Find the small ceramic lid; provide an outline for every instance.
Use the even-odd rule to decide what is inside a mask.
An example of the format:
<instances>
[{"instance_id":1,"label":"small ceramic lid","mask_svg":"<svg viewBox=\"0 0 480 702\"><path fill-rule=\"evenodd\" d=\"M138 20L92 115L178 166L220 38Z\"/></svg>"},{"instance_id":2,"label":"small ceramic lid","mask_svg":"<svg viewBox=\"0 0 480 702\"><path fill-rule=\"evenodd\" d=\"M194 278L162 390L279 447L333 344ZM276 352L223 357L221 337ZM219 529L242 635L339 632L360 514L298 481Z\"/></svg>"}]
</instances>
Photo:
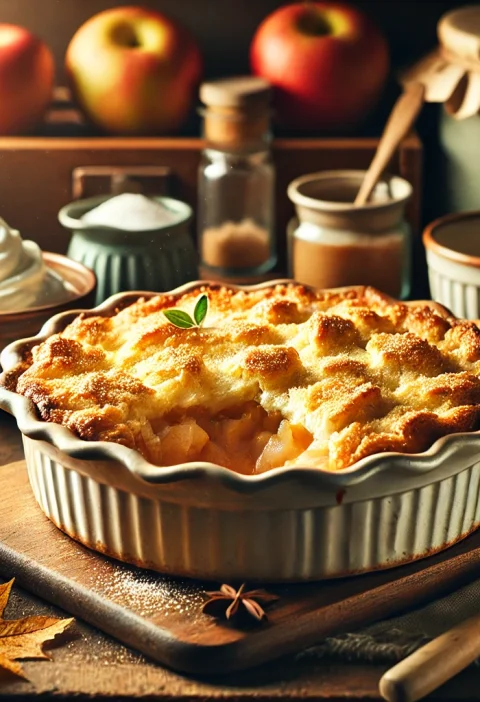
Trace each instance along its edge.
<instances>
[{"instance_id":1,"label":"small ceramic lid","mask_svg":"<svg viewBox=\"0 0 480 702\"><path fill-rule=\"evenodd\" d=\"M200 88L200 100L209 107L230 108L248 111L255 109L266 109L270 101L271 93L271 87L269 83L260 77L252 76L241 76L203 83Z\"/></svg>"}]
</instances>

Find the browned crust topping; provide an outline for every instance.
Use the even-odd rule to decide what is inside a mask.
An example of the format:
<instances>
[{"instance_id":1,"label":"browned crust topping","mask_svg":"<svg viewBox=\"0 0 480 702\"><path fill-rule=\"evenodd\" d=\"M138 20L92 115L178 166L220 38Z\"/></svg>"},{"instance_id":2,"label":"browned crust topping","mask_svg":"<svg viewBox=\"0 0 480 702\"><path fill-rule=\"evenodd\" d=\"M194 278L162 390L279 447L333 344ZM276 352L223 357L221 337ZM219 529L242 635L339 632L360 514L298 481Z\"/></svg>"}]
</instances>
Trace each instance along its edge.
<instances>
[{"instance_id":1,"label":"browned crust topping","mask_svg":"<svg viewBox=\"0 0 480 702\"><path fill-rule=\"evenodd\" d=\"M171 456L176 455L178 441L189 443L183 456L213 460L220 454L210 441L215 432L204 418L223 418L223 443L251 435L258 421L256 443L283 457L280 465L314 466L341 471L365 456L385 451L418 452L425 450L438 438L452 432L477 430L480 426L480 331L474 323L454 319L432 304L410 305L390 301L372 288L318 294L300 285L283 284L257 291L235 291L219 286L202 286L179 297L161 294L147 301L141 299L107 317L81 315L64 330L34 348L22 367L9 374L10 387L33 400L43 420L64 424L84 440L111 440L138 450L153 462L163 464L167 443ZM203 328L179 329L169 323L161 311L174 306L191 312L200 292L208 292L210 308ZM182 420L188 431L167 432L167 427ZM281 454L275 441L290 442L288 451ZM234 422L243 417L241 430Z\"/></svg>"}]
</instances>

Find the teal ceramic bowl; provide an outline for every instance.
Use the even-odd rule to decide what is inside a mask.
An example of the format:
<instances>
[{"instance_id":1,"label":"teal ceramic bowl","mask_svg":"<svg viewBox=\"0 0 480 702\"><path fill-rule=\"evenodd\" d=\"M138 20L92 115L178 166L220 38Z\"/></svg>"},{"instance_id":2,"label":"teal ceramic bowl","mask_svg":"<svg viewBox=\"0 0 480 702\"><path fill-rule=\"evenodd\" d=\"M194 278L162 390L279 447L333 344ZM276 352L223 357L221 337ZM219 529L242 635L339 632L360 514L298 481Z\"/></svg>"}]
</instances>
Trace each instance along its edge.
<instances>
[{"instance_id":1,"label":"teal ceramic bowl","mask_svg":"<svg viewBox=\"0 0 480 702\"><path fill-rule=\"evenodd\" d=\"M58 216L60 222L72 235L67 254L70 258L83 264L95 272L97 279L96 305L112 295L121 292L136 290L159 292L167 291L198 278L197 255L189 230L193 214L192 209L186 203L167 197L152 198L178 216L175 221L157 229L133 231L87 223L81 219L83 215L111 197L111 195L73 201L61 209Z\"/></svg>"}]
</instances>

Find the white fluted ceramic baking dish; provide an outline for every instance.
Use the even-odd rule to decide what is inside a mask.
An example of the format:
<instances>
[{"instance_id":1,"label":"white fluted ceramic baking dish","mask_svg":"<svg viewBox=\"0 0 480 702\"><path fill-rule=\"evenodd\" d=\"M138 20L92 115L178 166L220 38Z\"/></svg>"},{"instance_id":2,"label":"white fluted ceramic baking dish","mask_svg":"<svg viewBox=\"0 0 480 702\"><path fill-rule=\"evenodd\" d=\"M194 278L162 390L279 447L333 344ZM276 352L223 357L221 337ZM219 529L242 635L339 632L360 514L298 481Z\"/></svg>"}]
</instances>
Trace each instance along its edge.
<instances>
[{"instance_id":1,"label":"white fluted ceramic baking dish","mask_svg":"<svg viewBox=\"0 0 480 702\"><path fill-rule=\"evenodd\" d=\"M60 529L87 546L124 561L170 574L216 580L301 581L343 576L394 566L429 555L465 537L480 524L480 433L453 434L437 441L428 451L418 454L387 453L369 456L348 469L336 473L310 468L280 468L255 476L242 476L222 467L199 462L163 468L150 464L136 451L110 442L84 442L63 426L39 420L32 401L3 387L0 379L0 406L13 414L23 435L28 473L35 497L43 511ZM0 360L5 372L14 367L30 347L64 328L81 310L57 315L47 322L36 337L13 343L3 351ZM140 296L152 297L155 293L118 294L87 314L110 315L116 307L128 305ZM202 283L194 282L172 291L179 295ZM286 281L276 281L249 288L254 289Z\"/></svg>"}]
</instances>

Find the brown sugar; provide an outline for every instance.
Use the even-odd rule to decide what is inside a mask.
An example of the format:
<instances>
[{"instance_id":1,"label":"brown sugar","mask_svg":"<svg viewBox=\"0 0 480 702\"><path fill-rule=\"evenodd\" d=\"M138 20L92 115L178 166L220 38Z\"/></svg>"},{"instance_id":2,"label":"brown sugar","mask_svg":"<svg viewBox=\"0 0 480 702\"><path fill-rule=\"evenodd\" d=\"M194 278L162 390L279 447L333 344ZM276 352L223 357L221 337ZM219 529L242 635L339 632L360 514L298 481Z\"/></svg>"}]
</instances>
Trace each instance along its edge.
<instances>
[{"instance_id":1,"label":"brown sugar","mask_svg":"<svg viewBox=\"0 0 480 702\"><path fill-rule=\"evenodd\" d=\"M244 219L239 222L227 221L217 227L209 227L203 231L202 240L202 259L205 264L212 267L233 269L246 268L252 268L262 265L270 258L270 236L267 229L258 225L251 219Z\"/></svg>"}]
</instances>

